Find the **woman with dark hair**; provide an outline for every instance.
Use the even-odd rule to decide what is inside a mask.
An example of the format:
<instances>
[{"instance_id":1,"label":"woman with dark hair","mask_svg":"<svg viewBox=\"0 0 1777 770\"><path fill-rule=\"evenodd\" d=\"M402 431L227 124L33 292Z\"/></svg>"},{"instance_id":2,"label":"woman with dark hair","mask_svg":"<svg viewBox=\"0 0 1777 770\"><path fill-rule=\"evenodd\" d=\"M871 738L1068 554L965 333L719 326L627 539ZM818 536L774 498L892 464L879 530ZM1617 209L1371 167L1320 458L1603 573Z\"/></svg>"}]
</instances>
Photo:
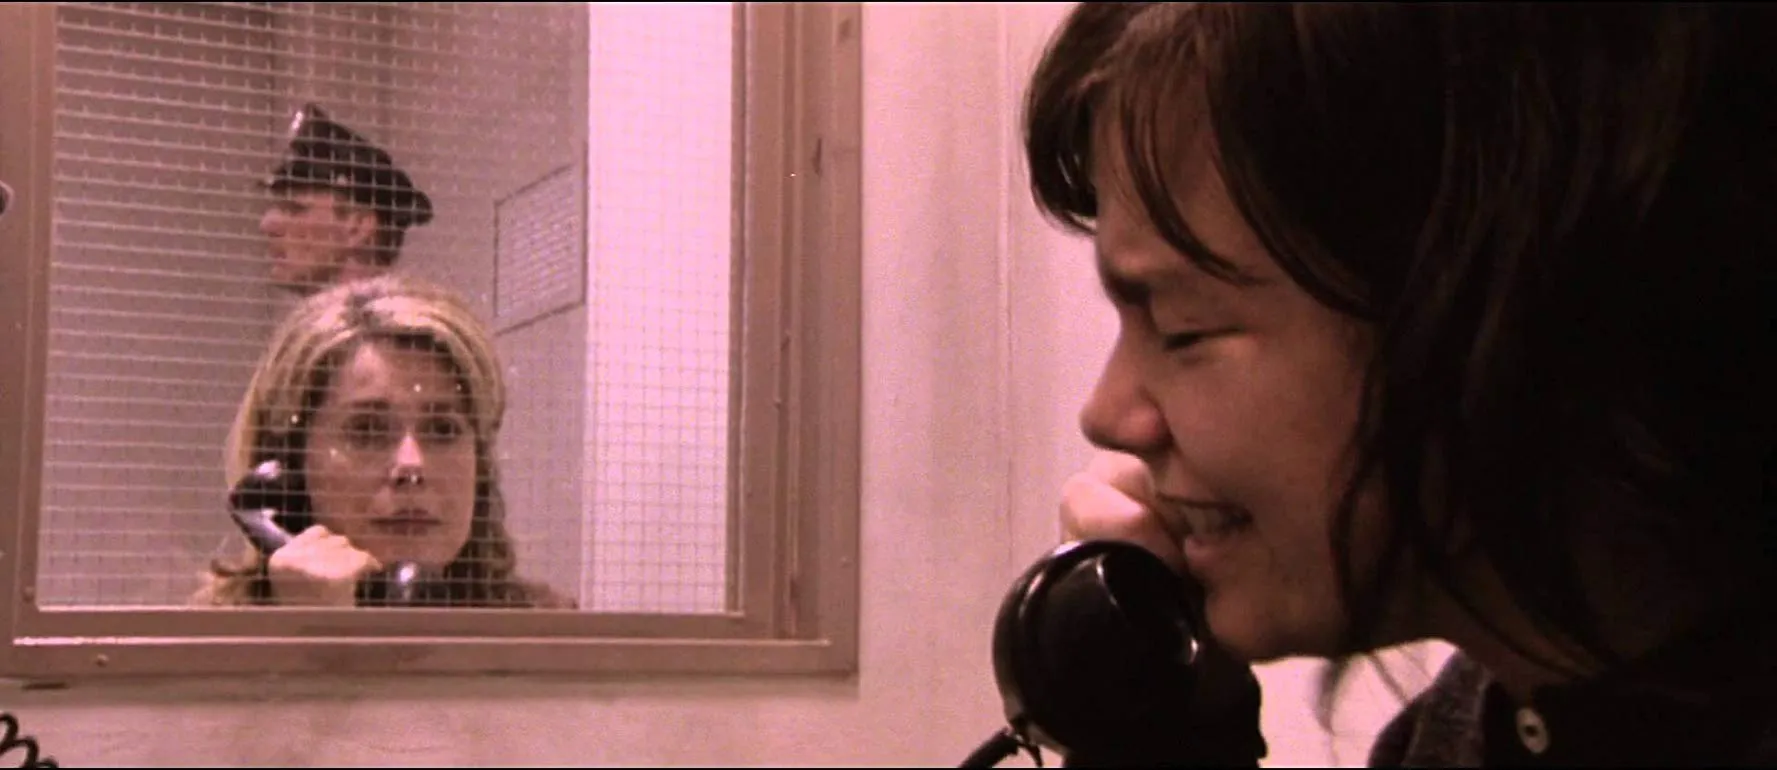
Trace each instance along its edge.
<instances>
[{"instance_id":1,"label":"woman with dark hair","mask_svg":"<svg viewBox=\"0 0 1777 770\"><path fill-rule=\"evenodd\" d=\"M1769 764L1777 761L1777 585L1772 580L1772 406L1773 258L1777 251L1777 71L1777 10L1760 4L1087 4L1077 6L1047 50L1030 83L1023 126L1035 199L1050 216L1095 240L1099 270L1121 330L1081 421L1088 439L1107 452L1065 487L1062 518L1071 537L1138 541L1204 586L1207 623L1219 645L1248 662L1313 655L1340 662L1393 645L1437 638L1459 650L1433 684L1390 723L1370 757L1373 765ZM1208 737L1179 730L1177 756L1142 759L1188 761Z\"/></svg>"}]
</instances>

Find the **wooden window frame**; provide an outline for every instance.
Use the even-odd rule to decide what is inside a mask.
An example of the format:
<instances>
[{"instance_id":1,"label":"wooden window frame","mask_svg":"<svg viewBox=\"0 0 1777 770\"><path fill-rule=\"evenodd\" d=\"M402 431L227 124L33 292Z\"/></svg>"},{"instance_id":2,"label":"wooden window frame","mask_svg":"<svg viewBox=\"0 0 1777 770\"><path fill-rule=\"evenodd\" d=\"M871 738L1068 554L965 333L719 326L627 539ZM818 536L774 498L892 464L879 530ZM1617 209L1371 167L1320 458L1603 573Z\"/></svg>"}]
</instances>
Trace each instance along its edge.
<instances>
[{"instance_id":1,"label":"wooden window frame","mask_svg":"<svg viewBox=\"0 0 1777 770\"><path fill-rule=\"evenodd\" d=\"M0 676L47 683L95 677L323 673L530 674L852 674L858 666L860 469L861 107L860 4L737 3L737 93L743 124L737 150L736 192L741 194L735 310L732 532L734 610L722 615L674 615L478 609L120 608L43 608L34 601L44 418L52 189L55 4L0 4L0 174L18 195L0 226L0 424L0 659Z\"/></svg>"}]
</instances>

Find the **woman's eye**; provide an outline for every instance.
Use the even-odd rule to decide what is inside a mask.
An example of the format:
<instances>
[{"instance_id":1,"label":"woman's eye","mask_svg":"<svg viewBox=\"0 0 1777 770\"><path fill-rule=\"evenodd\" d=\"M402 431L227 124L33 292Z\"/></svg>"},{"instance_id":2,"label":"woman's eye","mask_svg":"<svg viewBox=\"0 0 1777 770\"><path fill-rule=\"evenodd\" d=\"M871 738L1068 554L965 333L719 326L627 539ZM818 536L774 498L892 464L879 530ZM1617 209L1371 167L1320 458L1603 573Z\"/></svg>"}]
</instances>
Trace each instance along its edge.
<instances>
[{"instance_id":1,"label":"woman's eye","mask_svg":"<svg viewBox=\"0 0 1777 770\"><path fill-rule=\"evenodd\" d=\"M1201 332L1184 332L1162 335L1162 347L1169 352L1174 352L1190 348L1209 338L1209 334Z\"/></svg>"},{"instance_id":2,"label":"woman's eye","mask_svg":"<svg viewBox=\"0 0 1777 770\"><path fill-rule=\"evenodd\" d=\"M457 439L466 432L460 421L447 419L438 419L428 423L423 432L424 436L433 440L447 441Z\"/></svg>"}]
</instances>

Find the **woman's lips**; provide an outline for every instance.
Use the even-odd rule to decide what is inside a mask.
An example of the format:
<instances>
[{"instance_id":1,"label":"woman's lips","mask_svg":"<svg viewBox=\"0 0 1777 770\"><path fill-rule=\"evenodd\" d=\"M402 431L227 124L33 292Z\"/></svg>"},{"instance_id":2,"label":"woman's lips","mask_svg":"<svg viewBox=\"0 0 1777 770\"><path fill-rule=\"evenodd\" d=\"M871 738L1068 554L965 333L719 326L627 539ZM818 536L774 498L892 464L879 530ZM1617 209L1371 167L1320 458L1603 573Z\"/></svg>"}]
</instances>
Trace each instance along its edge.
<instances>
[{"instance_id":1,"label":"woman's lips","mask_svg":"<svg viewBox=\"0 0 1777 770\"><path fill-rule=\"evenodd\" d=\"M1180 546L1189 569L1199 580L1207 581L1224 569L1221 564L1233 558L1230 554L1253 533L1251 515L1240 507L1224 503L1160 495L1163 506L1162 518L1174 536L1180 538Z\"/></svg>"},{"instance_id":2,"label":"woman's lips","mask_svg":"<svg viewBox=\"0 0 1777 770\"><path fill-rule=\"evenodd\" d=\"M410 509L400 510L388 515L373 518L371 524L379 531L392 534L422 534L441 525L441 520L422 509Z\"/></svg>"}]
</instances>

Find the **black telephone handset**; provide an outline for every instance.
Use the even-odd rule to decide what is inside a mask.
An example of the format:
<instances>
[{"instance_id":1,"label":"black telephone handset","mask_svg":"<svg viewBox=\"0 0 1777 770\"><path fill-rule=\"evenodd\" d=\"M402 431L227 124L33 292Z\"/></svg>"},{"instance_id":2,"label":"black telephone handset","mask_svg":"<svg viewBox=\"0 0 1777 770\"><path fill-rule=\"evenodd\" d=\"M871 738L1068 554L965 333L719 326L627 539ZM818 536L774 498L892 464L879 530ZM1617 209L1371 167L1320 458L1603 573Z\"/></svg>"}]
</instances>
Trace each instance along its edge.
<instances>
[{"instance_id":1,"label":"black telephone handset","mask_svg":"<svg viewBox=\"0 0 1777 770\"><path fill-rule=\"evenodd\" d=\"M1082 541L1062 545L1028 569L1012 586L997 612L992 645L995 677L1005 708L1007 727L985 743L959 767L992 767L1022 749L1041 766L1040 746L1062 754L1070 764L1099 766L1189 764L1222 767L1255 767L1267 750L1258 726L1259 689L1249 668L1223 654L1203 631L1201 590L1140 546L1116 541Z\"/></svg>"},{"instance_id":2,"label":"black telephone handset","mask_svg":"<svg viewBox=\"0 0 1777 770\"><path fill-rule=\"evenodd\" d=\"M252 544L267 558L314 523L308 497L297 474L289 473L287 462L274 456L263 458L231 491L229 498L232 518ZM417 564L404 562L391 565L360 581L356 591L358 604L364 606L408 606L428 602L437 587Z\"/></svg>"}]
</instances>

